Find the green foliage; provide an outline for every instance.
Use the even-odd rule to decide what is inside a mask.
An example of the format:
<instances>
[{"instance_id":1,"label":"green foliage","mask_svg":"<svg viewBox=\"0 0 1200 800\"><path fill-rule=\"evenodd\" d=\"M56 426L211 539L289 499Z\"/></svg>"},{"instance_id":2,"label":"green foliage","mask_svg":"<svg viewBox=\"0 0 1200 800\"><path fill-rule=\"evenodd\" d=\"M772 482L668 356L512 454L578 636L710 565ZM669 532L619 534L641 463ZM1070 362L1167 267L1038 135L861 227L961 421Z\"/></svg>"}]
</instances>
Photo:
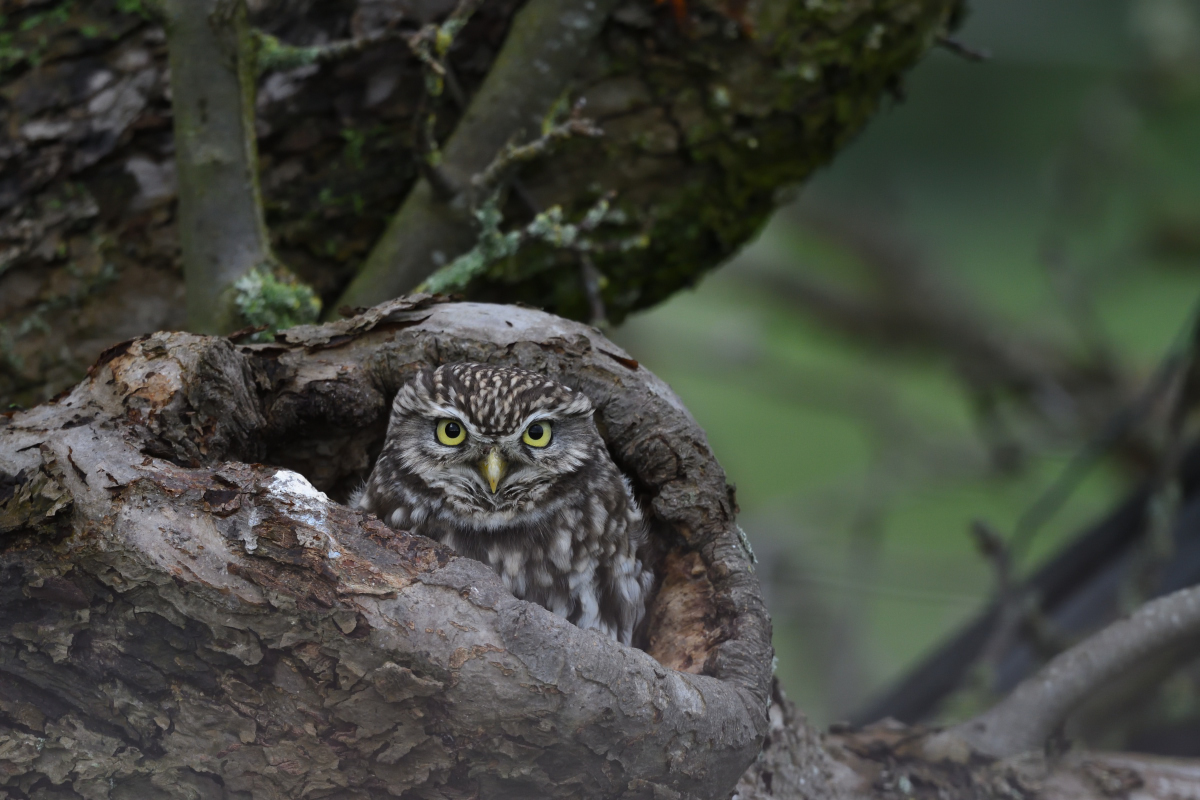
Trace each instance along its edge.
<instances>
[{"instance_id":1,"label":"green foliage","mask_svg":"<svg viewBox=\"0 0 1200 800\"><path fill-rule=\"evenodd\" d=\"M287 273L261 268L252 271L234 283L234 299L238 312L248 326L267 326L264 330L255 335L255 341L269 341L276 331L299 324L315 322L320 314L321 302L313 290Z\"/></svg>"}]
</instances>

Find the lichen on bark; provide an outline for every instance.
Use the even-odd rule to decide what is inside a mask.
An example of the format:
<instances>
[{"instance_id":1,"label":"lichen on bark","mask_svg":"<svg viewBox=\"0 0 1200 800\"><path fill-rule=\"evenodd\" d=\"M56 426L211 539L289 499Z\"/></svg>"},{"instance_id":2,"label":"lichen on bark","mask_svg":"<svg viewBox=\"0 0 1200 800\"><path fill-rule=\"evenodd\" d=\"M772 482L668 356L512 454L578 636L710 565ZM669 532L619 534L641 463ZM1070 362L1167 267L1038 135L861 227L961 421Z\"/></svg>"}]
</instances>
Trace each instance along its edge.
<instances>
[{"instance_id":1,"label":"lichen on bark","mask_svg":"<svg viewBox=\"0 0 1200 800\"><path fill-rule=\"evenodd\" d=\"M661 25L633 4L623 6L603 34L579 84L589 112L607 132L603 140L571 142L560 157L530 170L523 179L541 205L559 204L577 214L600 192L611 191L630 223L610 236L625 241L634 232L643 234L648 246L632 250L618 246L594 254L596 264L607 280L603 296L610 320L619 321L629 312L656 304L717 266L756 234L785 193L830 159L862 127L956 14L958 2L774 2L763 0L736 19L712 13L691 29ZM574 318L587 318L587 298L570 257L544 251L519 254L467 288L471 297L537 303Z\"/></svg>"},{"instance_id":2,"label":"lichen on bark","mask_svg":"<svg viewBox=\"0 0 1200 800\"><path fill-rule=\"evenodd\" d=\"M617 320L698 279L754 234L785 191L830 157L854 132L951 19L958 0L759 1L739 17L736 3L689 3L695 22L680 26L665 5L629 0L618 4L571 84L608 133L600 143L575 142L520 174L526 198L543 210L559 204L574 221L611 187L629 224L611 232L610 252L594 254L609 318ZM61 3L63 13L26 29L22 24L45 9L34 5L12 13L12 47L24 53L0 79L11 119L0 140L9 167L0 183L0 323L6 358L0 365L0 400L28 404L47 399L79 378L98 353L115 339L184 324L166 36L130 2ZM263 201L273 251L331 307L418 178L412 133L424 79L420 62L407 46L371 46L335 63L310 63L260 79L255 124ZM592 317L575 254L532 248L495 267L469 290L478 298L519 298L578 318ZM397 22L384 9L271 4L254 23L283 43L298 46L381 35ZM483 3L456 38L447 62L468 99L484 81L520 1ZM439 108L435 137L446 142L460 115L448 101ZM512 197L503 211L508 224L522 227L536 211ZM621 250L621 242L648 241L644 251ZM90 203L67 199L69 185ZM474 243L469 230L461 252Z\"/></svg>"}]
</instances>

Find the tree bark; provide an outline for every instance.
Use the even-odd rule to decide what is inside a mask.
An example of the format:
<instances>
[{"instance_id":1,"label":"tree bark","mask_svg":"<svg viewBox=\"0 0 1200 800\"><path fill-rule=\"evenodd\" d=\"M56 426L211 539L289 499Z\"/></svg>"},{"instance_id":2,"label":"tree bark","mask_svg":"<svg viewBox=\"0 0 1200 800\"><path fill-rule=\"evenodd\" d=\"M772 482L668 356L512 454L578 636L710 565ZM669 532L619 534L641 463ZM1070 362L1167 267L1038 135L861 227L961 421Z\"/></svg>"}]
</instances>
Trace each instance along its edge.
<instances>
[{"instance_id":1,"label":"tree bark","mask_svg":"<svg viewBox=\"0 0 1200 800\"><path fill-rule=\"evenodd\" d=\"M590 285L574 253L532 246L490 270L467 290L477 300L521 300L576 318L594 317L595 285L612 322L692 284L748 240L792 187L849 141L953 18L959 0L691 3L684 24L650 0L623 0L606 20L569 84L571 98L586 98L586 112L606 131L602 141L573 141L519 175L524 192L504 206L507 227L528 223L532 209L561 205L572 220L610 190L619 213L594 236L604 248L592 254ZM177 179L165 32L132 1L98 0L47 13L42 5L27 4L8 19L14 39L0 57L0 111L5 117L0 143L0 405L38 403L75 383L102 349L116 340L185 324L175 199ZM287 44L308 45L351 39L381 42L334 62L317 59L261 78L255 120L262 194L274 253L321 295L330 310L401 206L419 187L414 131L420 119L424 67L408 47L384 34L440 18L451 4L265 2L252 21ZM455 40L446 63L473 108L521 1L484 2ZM456 239L415 255L427 267L471 247L473 230L458 225ZM463 111L447 101L438 110L435 139L446 143L457 130Z\"/></svg>"},{"instance_id":2,"label":"tree bark","mask_svg":"<svg viewBox=\"0 0 1200 800\"><path fill-rule=\"evenodd\" d=\"M759 749L765 726L771 657L769 625L724 479L697 426L667 387L592 330L537 311L416 299L389 303L351 321L288 331L278 344L238 347L219 337L160 333L111 348L84 382L56 403L12 415L0 432L3 596L0 600L0 786L18 796L49 785L83 796L392 796L575 797L726 796ZM489 568L328 500L361 478L381 443L391 395L423 363L465 359L517 364L558 375L593 398L605 438L654 517L665 577L652 609L644 652L622 646L512 597Z\"/></svg>"},{"instance_id":3,"label":"tree bark","mask_svg":"<svg viewBox=\"0 0 1200 800\"><path fill-rule=\"evenodd\" d=\"M420 296L386 303L350 320L286 330L273 344L239 345L220 337L158 332L106 350L85 381L55 402L0 417L0 796L13 798L558 797L595 798L893 798L907 797L1022 798L1187 797L1200 795L1200 769L1190 762L1082 754L1059 760L1033 753L999 761L977 752L959 735L888 723L825 734L812 730L771 681L770 629L748 551L737 529L733 496L697 425L666 386L592 328L524 308L441 301ZM382 442L391 395L422 365L468 359L523 366L552 374L592 397L601 433L653 519L659 581L640 650L622 646L510 596L490 569L337 503L367 471Z\"/></svg>"},{"instance_id":4,"label":"tree bark","mask_svg":"<svg viewBox=\"0 0 1200 800\"><path fill-rule=\"evenodd\" d=\"M543 119L567 89L605 20L617 4L615 0L531 0L517 13L506 41L482 86L445 147L438 167L456 197L438 198L427 180L420 181L409 193L338 302L347 306L373 305L412 290L440 266L470 247L476 237L470 213L471 178L483 172L510 141L535 137L541 129Z\"/></svg>"},{"instance_id":5,"label":"tree bark","mask_svg":"<svg viewBox=\"0 0 1200 800\"><path fill-rule=\"evenodd\" d=\"M254 268L269 268L274 262L264 218L258 180L257 138L254 132L254 58L245 3L234 0L167 0L162 5L169 42L176 171L180 190L178 214L183 265L187 286L187 321L190 330L207 334L238 329L231 295L233 283Z\"/></svg>"}]
</instances>

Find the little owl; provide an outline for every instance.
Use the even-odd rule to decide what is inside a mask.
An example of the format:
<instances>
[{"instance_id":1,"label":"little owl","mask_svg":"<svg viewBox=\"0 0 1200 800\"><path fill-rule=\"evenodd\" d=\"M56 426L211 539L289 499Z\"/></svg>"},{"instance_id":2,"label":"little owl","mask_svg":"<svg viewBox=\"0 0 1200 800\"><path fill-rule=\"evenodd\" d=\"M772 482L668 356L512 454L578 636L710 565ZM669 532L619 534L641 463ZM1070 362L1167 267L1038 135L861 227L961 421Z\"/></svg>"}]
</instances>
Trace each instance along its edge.
<instances>
[{"instance_id":1,"label":"little owl","mask_svg":"<svg viewBox=\"0 0 1200 800\"><path fill-rule=\"evenodd\" d=\"M380 517L387 525L437 539L460 554L491 565L516 597L537 603L582 628L597 630L628 646L641 619L653 578L646 555L647 527L629 483L611 459L592 419L593 407L588 397L548 378L526 370L458 362L421 371L396 395L383 449L366 483L351 503Z\"/></svg>"}]
</instances>

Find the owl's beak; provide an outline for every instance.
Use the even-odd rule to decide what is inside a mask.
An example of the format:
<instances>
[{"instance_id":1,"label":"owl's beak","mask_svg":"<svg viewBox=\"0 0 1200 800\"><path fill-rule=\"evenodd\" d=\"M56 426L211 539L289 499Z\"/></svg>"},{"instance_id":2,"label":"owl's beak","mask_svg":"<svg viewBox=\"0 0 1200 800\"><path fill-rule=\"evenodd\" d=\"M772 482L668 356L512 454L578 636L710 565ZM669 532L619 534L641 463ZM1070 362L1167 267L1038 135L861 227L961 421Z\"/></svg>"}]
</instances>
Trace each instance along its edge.
<instances>
[{"instance_id":1,"label":"owl's beak","mask_svg":"<svg viewBox=\"0 0 1200 800\"><path fill-rule=\"evenodd\" d=\"M481 472L488 482L492 493L495 494L499 483L504 474L506 466L504 459L500 455L498 448L493 447L480 465Z\"/></svg>"}]
</instances>

